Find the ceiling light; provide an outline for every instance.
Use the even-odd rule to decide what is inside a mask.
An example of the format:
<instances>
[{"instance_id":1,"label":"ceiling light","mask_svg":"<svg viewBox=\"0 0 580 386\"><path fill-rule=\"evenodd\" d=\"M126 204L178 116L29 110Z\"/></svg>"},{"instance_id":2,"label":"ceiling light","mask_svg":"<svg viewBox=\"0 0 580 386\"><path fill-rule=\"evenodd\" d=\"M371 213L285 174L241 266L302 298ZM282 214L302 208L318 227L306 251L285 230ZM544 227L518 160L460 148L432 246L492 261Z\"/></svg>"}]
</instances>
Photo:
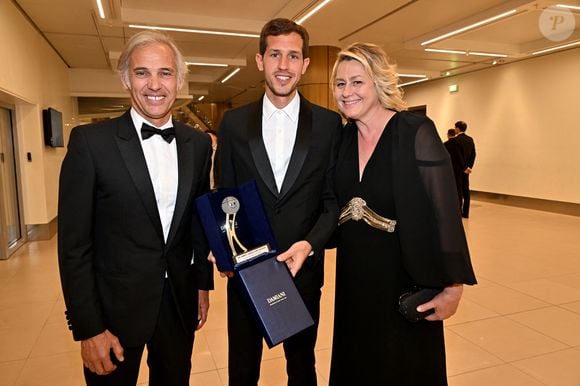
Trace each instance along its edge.
<instances>
[{"instance_id":1,"label":"ceiling light","mask_svg":"<svg viewBox=\"0 0 580 386\"><path fill-rule=\"evenodd\" d=\"M580 44L580 41L576 41L576 42L566 44L550 48L541 50L540 51L532 52L532 55L535 55L543 53L561 49L570 47L575 46Z\"/></svg>"},{"instance_id":2,"label":"ceiling light","mask_svg":"<svg viewBox=\"0 0 580 386\"><path fill-rule=\"evenodd\" d=\"M259 38L260 34L238 33L222 31L198 30L194 29L176 28L170 27L150 26L140 25L128 25L129 28L145 29L166 31L181 32L194 33L215 35L230 36L246 37Z\"/></svg>"},{"instance_id":3,"label":"ceiling light","mask_svg":"<svg viewBox=\"0 0 580 386\"><path fill-rule=\"evenodd\" d=\"M202 66L221 67L225 67L229 66L227 64L215 63L210 63L192 62L186 62L186 65L198 66Z\"/></svg>"},{"instance_id":4,"label":"ceiling light","mask_svg":"<svg viewBox=\"0 0 580 386\"><path fill-rule=\"evenodd\" d=\"M101 0L96 0L99 16L101 19L105 19L105 15L103 7L102 2Z\"/></svg>"},{"instance_id":5,"label":"ceiling light","mask_svg":"<svg viewBox=\"0 0 580 386\"><path fill-rule=\"evenodd\" d=\"M405 74L399 73L401 74L397 74L399 78L400 77L417 78L425 78L428 76L421 74Z\"/></svg>"},{"instance_id":6,"label":"ceiling light","mask_svg":"<svg viewBox=\"0 0 580 386\"><path fill-rule=\"evenodd\" d=\"M201 101L206 97L202 95L203 96L198 97L197 100L197 101Z\"/></svg>"},{"instance_id":7,"label":"ceiling light","mask_svg":"<svg viewBox=\"0 0 580 386\"><path fill-rule=\"evenodd\" d=\"M494 53L490 53L478 52L468 51L467 54L468 55L484 56L495 57L508 57L508 55L506 54Z\"/></svg>"},{"instance_id":8,"label":"ceiling light","mask_svg":"<svg viewBox=\"0 0 580 386\"><path fill-rule=\"evenodd\" d=\"M296 21L297 24L301 24L317 12L328 3L331 1L329 0L325 0L320 3L320 4L313 8L313 9Z\"/></svg>"},{"instance_id":9,"label":"ceiling light","mask_svg":"<svg viewBox=\"0 0 580 386\"><path fill-rule=\"evenodd\" d=\"M422 78L417 80L404 83L398 85L398 87L403 87L409 85L418 83L423 82L429 80L429 78Z\"/></svg>"},{"instance_id":10,"label":"ceiling light","mask_svg":"<svg viewBox=\"0 0 580 386\"><path fill-rule=\"evenodd\" d=\"M225 83L227 81L232 77L238 72L240 71L240 68L237 68L234 70L221 81L221 83Z\"/></svg>"},{"instance_id":11,"label":"ceiling light","mask_svg":"<svg viewBox=\"0 0 580 386\"><path fill-rule=\"evenodd\" d=\"M575 10L580 10L580 6L576 6L563 4L557 4L556 7L561 8L563 8Z\"/></svg>"},{"instance_id":12,"label":"ceiling light","mask_svg":"<svg viewBox=\"0 0 580 386\"><path fill-rule=\"evenodd\" d=\"M493 65L495 65L499 62L495 60L490 63Z\"/></svg>"},{"instance_id":13,"label":"ceiling light","mask_svg":"<svg viewBox=\"0 0 580 386\"><path fill-rule=\"evenodd\" d=\"M507 54L495 53L489 53L470 51L455 50L443 49L437 49L427 48L424 50L429 52L446 53L458 54L469 55L481 56L498 57L505 57L509 56Z\"/></svg>"},{"instance_id":14,"label":"ceiling light","mask_svg":"<svg viewBox=\"0 0 580 386\"><path fill-rule=\"evenodd\" d=\"M444 53L460 54L464 54L464 55L468 52L464 51L458 50L437 49L426 48L425 51L431 52Z\"/></svg>"},{"instance_id":15,"label":"ceiling light","mask_svg":"<svg viewBox=\"0 0 580 386\"><path fill-rule=\"evenodd\" d=\"M447 38L461 33L475 28L480 26L497 20L511 15L516 12L516 8L511 10L503 13L489 18L461 28L439 36L429 40L421 43L422 46L430 44Z\"/></svg>"}]
</instances>

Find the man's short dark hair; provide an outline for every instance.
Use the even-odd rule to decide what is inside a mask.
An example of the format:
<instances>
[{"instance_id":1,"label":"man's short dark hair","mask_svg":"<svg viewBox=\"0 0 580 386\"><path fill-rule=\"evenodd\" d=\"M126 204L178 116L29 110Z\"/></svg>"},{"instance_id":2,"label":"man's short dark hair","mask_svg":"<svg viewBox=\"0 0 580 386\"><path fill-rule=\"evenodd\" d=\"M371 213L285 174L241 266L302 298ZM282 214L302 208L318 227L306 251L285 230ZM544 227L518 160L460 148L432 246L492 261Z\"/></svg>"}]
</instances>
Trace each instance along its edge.
<instances>
[{"instance_id":1,"label":"man's short dark hair","mask_svg":"<svg viewBox=\"0 0 580 386\"><path fill-rule=\"evenodd\" d=\"M454 129L448 129L447 134L448 137L454 137L455 135L456 134Z\"/></svg>"},{"instance_id":2,"label":"man's short dark hair","mask_svg":"<svg viewBox=\"0 0 580 386\"><path fill-rule=\"evenodd\" d=\"M283 18L276 18L265 24L261 31L260 38L260 54L264 55L267 48L267 36L274 36L287 35L293 33L297 33L303 40L302 52L303 58L309 58L309 36L307 31L305 28L291 20Z\"/></svg>"},{"instance_id":3,"label":"man's short dark hair","mask_svg":"<svg viewBox=\"0 0 580 386\"><path fill-rule=\"evenodd\" d=\"M455 123L455 127L461 131L461 132L465 132L467 128L467 124L463 121L458 121Z\"/></svg>"}]
</instances>

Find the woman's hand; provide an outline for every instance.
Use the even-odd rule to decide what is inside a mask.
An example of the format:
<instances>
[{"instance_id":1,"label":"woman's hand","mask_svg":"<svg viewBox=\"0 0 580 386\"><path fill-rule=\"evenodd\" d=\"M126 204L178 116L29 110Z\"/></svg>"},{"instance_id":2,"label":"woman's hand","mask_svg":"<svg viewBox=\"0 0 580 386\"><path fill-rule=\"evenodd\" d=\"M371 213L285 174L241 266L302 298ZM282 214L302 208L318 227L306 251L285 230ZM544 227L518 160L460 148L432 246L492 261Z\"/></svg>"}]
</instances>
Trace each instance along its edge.
<instances>
[{"instance_id":1,"label":"woman's hand","mask_svg":"<svg viewBox=\"0 0 580 386\"><path fill-rule=\"evenodd\" d=\"M435 312L424 319L431 321L444 320L452 316L457 311L463 290L463 284L455 284L444 288L442 292L435 296L432 300L417 307L417 311L422 312L434 308Z\"/></svg>"}]
</instances>

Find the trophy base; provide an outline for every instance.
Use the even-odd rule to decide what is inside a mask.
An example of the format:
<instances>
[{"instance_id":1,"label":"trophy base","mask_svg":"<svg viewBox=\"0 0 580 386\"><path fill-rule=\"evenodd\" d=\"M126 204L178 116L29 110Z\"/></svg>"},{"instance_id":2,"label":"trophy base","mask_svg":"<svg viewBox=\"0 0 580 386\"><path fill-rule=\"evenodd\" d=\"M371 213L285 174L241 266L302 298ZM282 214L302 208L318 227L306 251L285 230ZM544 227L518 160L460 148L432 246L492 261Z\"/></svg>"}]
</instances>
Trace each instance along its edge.
<instances>
[{"instance_id":1,"label":"trophy base","mask_svg":"<svg viewBox=\"0 0 580 386\"><path fill-rule=\"evenodd\" d=\"M233 256L234 263L237 265L253 259L264 254L270 253L271 251L269 244L266 244L250 250L246 252L239 254Z\"/></svg>"}]
</instances>

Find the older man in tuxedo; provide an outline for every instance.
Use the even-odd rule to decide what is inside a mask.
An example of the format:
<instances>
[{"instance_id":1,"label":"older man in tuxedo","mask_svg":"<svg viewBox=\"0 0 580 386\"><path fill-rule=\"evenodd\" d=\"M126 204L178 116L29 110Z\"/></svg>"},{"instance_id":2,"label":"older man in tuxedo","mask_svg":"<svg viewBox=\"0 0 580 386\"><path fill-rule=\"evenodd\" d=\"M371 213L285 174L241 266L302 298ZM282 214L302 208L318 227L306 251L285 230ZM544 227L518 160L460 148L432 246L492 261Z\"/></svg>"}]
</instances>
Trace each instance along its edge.
<instances>
[{"instance_id":1,"label":"older man in tuxedo","mask_svg":"<svg viewBox=\"0 0 580 386\"><path fill-rule=\"evenodd\" d=\"M60 272L68 322L75 340L81 341L81 351L87 385L136 385L142 353L147 345L150 385L189 385L194 332L205 323L209 306L208 290L212 289L212 266L207 262L208 247L195 210L194 198L208 191L211 148L208 136L186 125L172 121L171 108L187 73L185 62L174 42L164 34L148 31L132 36L118 61L121 80L131 95L132 108L118 118L73 129L60 175L58 248Z\"/></svg>"}]
</instances>

